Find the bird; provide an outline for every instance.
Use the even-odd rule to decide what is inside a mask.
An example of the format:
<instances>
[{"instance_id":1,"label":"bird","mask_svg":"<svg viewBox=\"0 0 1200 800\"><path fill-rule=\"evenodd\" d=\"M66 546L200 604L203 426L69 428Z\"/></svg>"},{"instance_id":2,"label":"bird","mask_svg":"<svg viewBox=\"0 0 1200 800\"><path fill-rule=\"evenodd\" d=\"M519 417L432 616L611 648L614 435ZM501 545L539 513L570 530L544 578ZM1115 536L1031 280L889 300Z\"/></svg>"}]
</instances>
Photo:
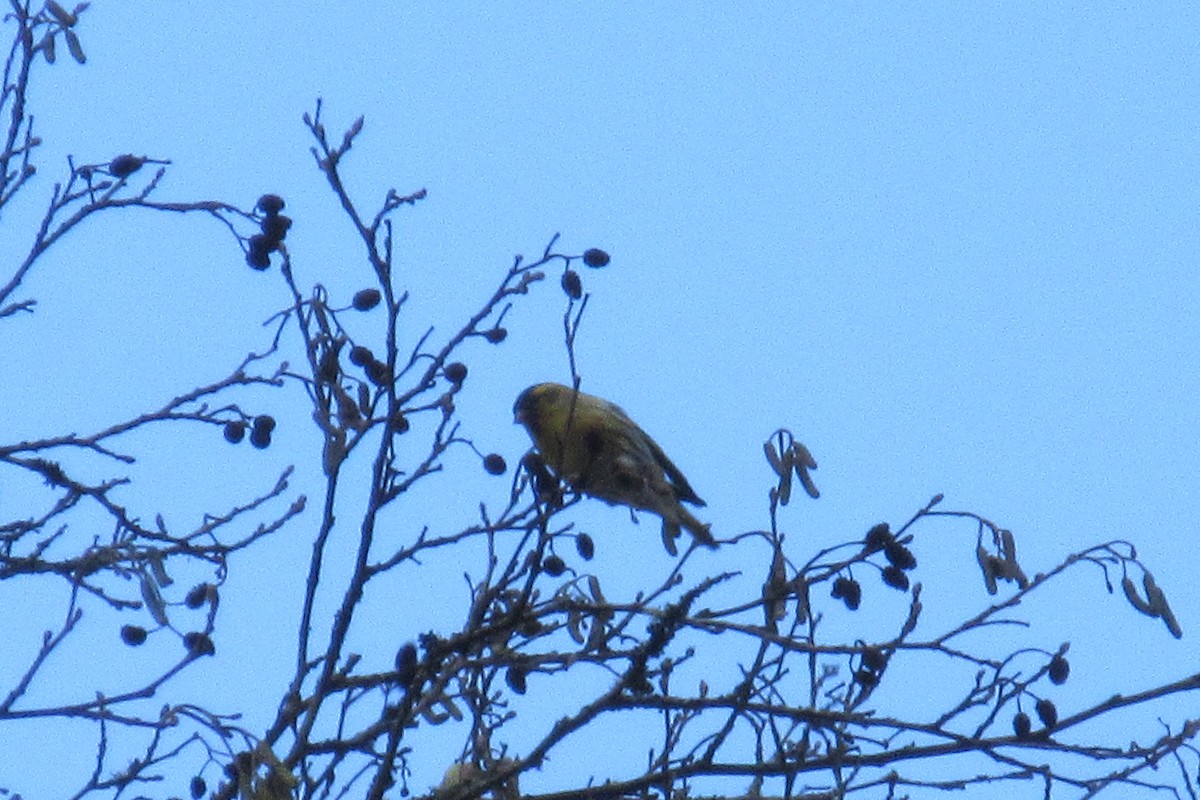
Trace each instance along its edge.
<instances>
[{"instance_id":1,"label":"bird","mask_svg":"<svg viewBox=\"0 0 1200 800\"><path fill-rule=\"evenodd\" d=\"M663 521L663 543L673 556L676 552L674 542L682 528L707 547L717 548L708 524L700 522L682 503L705 506L685 477L655 441L616 404L565 385L549 382L536 384L522 391L514 403L514 422L524 426L548 467L574 490L612 504L657 514Z\"/></svg>"}]
</instances>

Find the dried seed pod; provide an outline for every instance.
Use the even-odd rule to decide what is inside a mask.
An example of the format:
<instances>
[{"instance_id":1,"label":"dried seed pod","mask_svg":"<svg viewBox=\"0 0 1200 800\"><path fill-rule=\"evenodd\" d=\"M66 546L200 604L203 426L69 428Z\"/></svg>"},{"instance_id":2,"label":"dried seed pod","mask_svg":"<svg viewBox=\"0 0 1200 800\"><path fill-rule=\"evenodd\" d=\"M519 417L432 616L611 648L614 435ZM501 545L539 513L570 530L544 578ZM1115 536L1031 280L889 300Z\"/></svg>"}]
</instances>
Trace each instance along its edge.
<instances>
[{"instance_id":1,"label":"dried seed pod","mask_svg":"<svg viewBox=\"0 0 1200 800\"><path fill-rule=\"evenodd\" d=\"M206 583L202 583L193 587L188 593L185 598L185 605L190 609L197 609L204 605L209 597L210 589L210 584Z\"/></svg>"},{"instance_id":2,"label":"dried seed pod","mask_svg":"<svg viewBox=\"0 0 1200 800\"><path fill-rule=\"evenodd\" d=\"M890 563L899 569L907 571L915 568L917 563L915 557L907 547L894 540L885 545L884 552L885 556Z\"/></svg>"},{"instance_id":3,"label":"dried seed pod","mask_svg":"<svg viewBox=\"0 0 1200 800\"><path fill-rule=\"evenodd\" d=\"M120 635L123 642L128 645L134 647L142 645L147 639L148 633L144 627L135 625L124 625L120 630Z\"/></svg>"},{"instance_id":4,"label":"dried seed pod","mask_svg":"<svg viewBox=\"0 0 1200 800\"><path fill-rule=\"evenodd\" d=\"M525 695L527 688L527 671L522 667L513 665L507 669L505 676L506 683L517 695Z\"/></svg>"},{"instance_id":5,"label":"dried seed pod","mask_svg":"<svg viewBox=\"0 0 1200 800\"><path fill-rule=\"evenodd\" d=\"M119 179L127 177L141 168L145 164L145 159L131 154L123 154L113 159L108 166L108 170L110 174Z\"/></svg>"},{"instance_id":6,"label":"dried seed pod","mask_svg":"<svg viewBox=\"0 0 1200 800\"><path fill-rule=\"evenodd\" d=\"M461 362L452 362L444 367L444 372L446 379L456 386L461 386L467 377L468 369L466 365Z\"/></svg>"},{"instance_id":7,"label":"dried seed pod","mask_svg":"<svg viewBox=\"0 0 1200 800\"><path fill-rule=\"evenodd\" d=\"M590 561L594 557L595 549L594 543L592 537L586 533L581 533L576 536L575 542L577 551L581 557L586 561Z\"/></svg>"},{"instance_id":8,"label":"dried seed pod","mask_svg":"<svg viewBox=\"0 0 1200 800\"><path fill-rule=\"evenodd\" d=\"M879 676L874 672L867 669L858 669L854 675L854 681L865 689L872 689L879 684Z\"/></svg>"},{"instance_id":9,"label":"dried seed pod","mask_svg":"<svg viewBox=\"0 0 1200 800\"><path fill-rule=\"evenodd\" d=\"M843 576L835 579L831 592L831 597L842 600L849 610L858 610L861 600L861 585L854 579Z\"/></svg>"},{"instance_id":10,"label":"dried seed pod","mask_svg":"<svg viewBox=\"0 0 1200 800\"><path fill-rule=\"evenodd\" d=\"M269 216L277 215L285 206L285 202L279 195L271 194L264 194L257 201L256 208L263 213Z\"/></svg>"},{"instance_id":11,"label":"dried seed pod","mask_svg":"<svg viewBox=\"0 0 1200 800\"><path fill-rule=\"evenodd\" d=\"M1052 659L1048 668L1048 674L1050 679L1053 684L1058 685L1065 683L1069 676L1070 670L1070 666L1068 661L1062 654L1056 654Z\"/></svg>"},{"instance_id":12,"label":"dried seed pod","mask_svg":"<svg viewBox=\"0 0 1200 800\"><path fill-rule=\"evenodd\" d=\"M597 248L589 248L584 253L582 259L585 265L592 268L600 268L606 266L610 260L609 254L604 250Z\"/></svg>"},{"instance_id":13,"label":"dried seed pod","mask_svg":"<svg viewBox=\"0 0 1200 800\"><path fill-rule=\"evenodd\" d=\"M257 270L266 270L270 265L270 254L274 248L262 234L257 234L249 237L246 256L246 264Z\"/></svg>"},{"instance_id":14,"label":"dried seed pod","mask_svg":"<svg viewBox=\"0 0 1200 800\"><path fill-rule=\"evenodd\" d=\"M1032 725L1031 720L1028 714L1024 712L1020 712L1013 717L1013 729L1015 736L1019 739L1025 739L1029 737L1032 730Z\"/></svg>"},{"instance_id":15,"label":"dried seed pod","mask_svg":"<svg viewBox=\"0 0 1200 800\"><path fill-rule=\"evenodd\" d=\"M877 647L868 647L863 650L861 657L862 666L876 673L881 672L887 664L887 656L881 648Z\"/></svg>"},{"instance_id":16,"label":"dried seed pod","mask_svg":"<svg viewBox=\"0 0 1200 800\"><path fill-rule=\"evenodd\" d=\"M293 223L290 217L283 215L269 215L263 221L261 225L261 231L267 242L276 247L285 239L288 231Z\"/></svg>"},{"instance_id":17,"label":"dried seed pod","mask_svg":"<svg viewBox=\"0 0 1200 800\"><path fill-rule=\"evenodd\" d=\"M501 475L505 473L507 469L507 465L505 459L500 455L496 453L491 453L484 457L483 463L486 471L492 475Z\"/></svg>"},{"instance_id":18,"label":"dried seed pod","mask_svg":"<svg viewBox=\"0 0 1200 800\"><path fill-rule=\"evenodd\" d=\"M229 443L236 444L240 442L244 438L246 427L246 422L239 420L235 420L225 424L223 433L225 438Z\"/></svg>"},{"instance_id":19,"label":"dried seed pod","mask_svg":"<svg viewBox=\"0 0 1200 800\"><path fill-rule=\"evenodd\" d=\"M865 548L867 552L872 553L883 549L895 541L888 522L881 522L871 527L868 531L865 537Z\"/></svg>"},{"instance_id":20,"label":"dried seed pod","mask_svg":"<svg viewBox=\"0 0 1200 800\"><path fill-rule=\"evenodd\" d=\"M567 296L574 300L579 300L582 296L582 283L579 275L575 270L567 269L564 273L561 279L561 285Z\"/></svg>"},{"instance_id":21,"label":"dried seed pod","mask_svg":"<svg viewBox=\"0 0 1200 800\"><path fill-rule=\"evenodd\" d=\"M202 632L190 632L184 635L183 642L190 655L196 656L215 655L215 647L210 637L206 634Z\"/></svg>"},{"instance_id":22,"label":"dried seed pod","mask_svg":"<svg viewBox=\"0 0 1200 800\"><path fill-rule=\"evenodd\" d=\"M416 675L418 663L416 647L413 643L407 642L397 652L395 659L395 666L397 674L397 679L401 687L407 690L411 688Z\"/></svg>"},{"instance_id":23,"label":"dried seed pod","mask_svg":"<svg viewBox=\"0 0 1200 800\"><path fill-rule=\"evenodd\" d=\"M364 371L369 380L377 386L385 386L391 382L392 376L392 372L389 366L382 361L374 360L370 360L364 367Z\"/></svg>"},{"instance_id":24,"label":"dried seed pod","mask_svg":"<svg viewBox=\"0 0 1200 800\"><path fill-rule=\"evenodd\" d=\"M893 565L889 565L882 570L881 575L882 579L886 585L905 592L909 587L909 580L906 574L899 568Z\"/></svg>"},{"instance_id":25,"label":"dried seed pod","mask_svg":"<svg viewBox=\"0 0 1200 800\"><path fill-rule=\"evenodd\" d=\"M1035 706L1035 710L1039 718L1047 728L1052 728L1057 724L1058 718L1057 710L1053 702L1045 698L1038 700Z\"/></svg>"},{"instance_id":26,"label":"dried seed pod","mask_svg":"<svg viewBox=\"0 0 1200 800\"><path fill-rule=\"evenodd\" d=\"M377 289L373 288L369 288L358 291L354 296L352 300L352 305L354 309L361 311L367 311L372 309L378 305L382 298L381 292Z\"/></svg>"},{"instance_id":27,"label":"dried seed pod","mask_svg":"<svg viewBox=\"0 0 1200 800\"><path fill-rule=\"evenodd\" d=\"M271 444L271 431L267 429L255 427L251 431L249 439L251 444L258 449L265 449Z\"/></svg>"}]
</instances>

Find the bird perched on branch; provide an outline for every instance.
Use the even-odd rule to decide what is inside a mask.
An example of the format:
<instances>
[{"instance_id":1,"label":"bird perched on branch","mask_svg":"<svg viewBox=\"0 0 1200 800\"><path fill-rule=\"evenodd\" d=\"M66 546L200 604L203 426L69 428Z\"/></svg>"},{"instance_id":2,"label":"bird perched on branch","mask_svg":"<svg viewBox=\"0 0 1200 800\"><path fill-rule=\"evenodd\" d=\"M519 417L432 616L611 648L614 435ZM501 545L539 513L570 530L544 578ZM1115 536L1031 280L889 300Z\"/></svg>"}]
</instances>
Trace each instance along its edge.
<instances>
[{"instance_id":1,"label":"bird perched on branch","mask_svg":"<svg viewBox=\"0 0 1200 800\"><path fill-rule=\"evenodd\" d=\"M683 528L704 545L715 548L716 543L709 530L710 526L700 522L682 503L705 506L682 473L655 442L616 404L557 383L541 383L528 388L519 395L514 406L515 422L523 424L549 468L574 489L613 505L622 505L656 514L663 519L663 541L669 552L676 554L674 540Z\"/></svg>"}]
</instances>

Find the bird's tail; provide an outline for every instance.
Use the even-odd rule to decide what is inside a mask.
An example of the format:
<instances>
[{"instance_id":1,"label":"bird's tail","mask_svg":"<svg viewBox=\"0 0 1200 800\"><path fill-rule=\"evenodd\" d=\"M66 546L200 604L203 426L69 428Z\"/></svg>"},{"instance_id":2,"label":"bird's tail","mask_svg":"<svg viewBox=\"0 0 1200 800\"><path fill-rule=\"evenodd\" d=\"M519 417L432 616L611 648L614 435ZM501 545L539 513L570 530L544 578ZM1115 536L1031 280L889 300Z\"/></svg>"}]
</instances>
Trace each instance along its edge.
<instances>
[{"instance_id":1,"label":"bird's tail","mask_svg":"<svg viewBox=\"0 0 1200 800\"><path fill-rule=\"evenodd\" d=\"M679 506L679 521L682 527L686 530L700 543L715 550L718 545L711 533L711 526L701 522L687 509Z\"/></svg>"},{"instance_id":2,"label":"bird's tail","mask_svg":"<svg viewBox=\"0 0 1200 800\"><path fill-rule=\"evenodd\" d=\"M658 512L662 518L662 540L665 548L670 555L674 556L678 555L676 540L681 536L682 530L686 530L700 543L715 550L717 543L710 531L710 525L702 523L685 508L680 505L674 507Z\"/></svg>"}]
</instances>

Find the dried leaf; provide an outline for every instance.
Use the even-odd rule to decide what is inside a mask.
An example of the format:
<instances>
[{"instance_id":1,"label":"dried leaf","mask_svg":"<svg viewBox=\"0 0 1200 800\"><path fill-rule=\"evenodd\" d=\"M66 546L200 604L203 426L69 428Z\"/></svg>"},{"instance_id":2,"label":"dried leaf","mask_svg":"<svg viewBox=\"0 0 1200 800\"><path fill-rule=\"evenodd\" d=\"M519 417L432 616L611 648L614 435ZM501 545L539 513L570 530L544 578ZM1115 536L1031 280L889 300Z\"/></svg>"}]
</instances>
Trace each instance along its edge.
<instances>
[{"instance_id":1,"label":"dried leaf","mask_svg":"<svg viewBox=\"0 0 1200 800\"><path fill-rule=\"evenodd\" d=\"M605 610L597 610L592 615L587 642L587 650L594 652L602 652L607 649L608 633L608 624L612 618L612 612Z\"/></svg>"},{"instance_id":2,"label":"dried leaf","mask_svg":"<svg viewBox=\"0 0 1200 800\"><path fill-rule=\"evenodd\" d=\"M1147 571L1143 577L1143 584L1146 589L1150 605L1164 621L1172 635L1177 639L1182 637L1182 630L1166 599L1165 594L1157 584L1151 574Z\"/></svg>"},{"instance_id":3,"label":"dried leaf","mask_svg":"<svg viewBox=\"0 0 1200 800\"><path fill-rule=\"evenodd\" d=\"M46 7L59 23L65 27L73 26L77 21L76 16L68 12L54 0L47 0Z\"/></svg>"},{"instance_id":4,"label":"dried leaf","mask_svg":"<svg viewBox=\"0 0 1200 800\"><path fill-rule=\"evenodd\" d=\"M789 471L783 473L780 477L777 494L778 499L780 504L785 506L789 503L791 498L792 478L792 473Z\"/></svg>"},{"instance_id":5,"label":"dried leaf","mask_svg":"<svg viewBox=\"0 0 1200 800\"><path fill-rule=\"evenodd\" d=\"M980 543L977 547L976 555L978 563L982 571L985 582L986 589L990 595L995 595L998 590L995 567L996 560Z\"/></svg>"},{"instance_id":6,"label":"dried leaf","mask_svg":"<svg viewBox=\"0 0 1200 800\"><path fill-rule=\"evenodd\" d=\"M793 446L792 451L794 455L792 460L795 472L804 487L807 494L813 499L818 499L820 494L808 470L817 469L817 464L807 447L800 442L796 442Z\"/></svg>"},{"instance_id":7,"label":"dried leaf","mask_svg":"<svg viewBox=\"0 0 1200 800\"><path fill-rule=\"evenodd\" d=\"M607 600L600 588L599 580L593 575L588 575L588 585L593 601L599 604L607 604Z\"/></svg>"},{"instance_id":8,"label":"dried leaf","mask_svg":"<svg viewBox=\"0 0 1200 800\"><path fill-rule=\"evenodd\" d=\"M56 49L55 34L52 32L47 34L39 44L39 46L47 63L53 65L56 61Z\"/></svg>"},{"instance_id":9,"label":"dried leaf","mask_svg":"<svg viewBox=\"0 0 1200 800\"><path fill-rule=\"evenodd\" d=\"M585 642L586 638L583 633L582 626L583 617L582 612L577 609L573 609L568 613L567 622L567 626L568 633L575 643L581 645Z\"/></svg>"},{"instance_id":10,"label":"dried leaf","mask_svg":"<svg viewBox=\"0 0 1200 800\"><path fill-rule=\"evenodd\" d=\"M783 464L779 454L772 439L768 439L763 443L764 453L770 465L777 475L782 476L787 472Z\"/></svg>"},{"instance_id":11,"label":"dried leaf","mask_svg":"<svg viewBox=\"0 0 1200 800\"><path fill-rule=\"evenodd\" d=\"M64 33L70 53L74 59L79 64L85 64L87 59L77 35L73 30L67 29Z\"/></svg>"},{"instance_id":12,"label":"dried leaf","mask_svg":"<svg viewBox=\"0 0 1200 800\"><path fill-rule=\"evenodd\" d=\"M160 587L166 587L171 585L174 581L170 577L166 571L164 561L164 555L160 552L154 552L146 559L150 567L155 580Z\"/></svg>"},{"instance_id":13,"label":"dried leaf","mask_svg":"<svg viewBox=\"0 0 1200 800\"><path fill-rule=\"evenodd\" d=\"M1142 613L1153 618L1158 616L1157 612L1151 604L1141 598L1138 594L1132 580L1127 575L1122 578L1122 587L1127 599L1133 607Z\"/></svg>"},{"instance_id":14,"label":"dried leaf","mask_svg":"<svg viewBox=\"0 0 1200 800\"><path fill-rule=\"evenodd\" d=\"M786 615L786 605L788 585L786 574L786 564L781 548L777 547L775 551L767 579L762 588L762 597L764 601L764 613L766 626L774 628L775 624Z\"/></svg>"},{"instance_id":15,"label":"dried leaf","mask_svg":"<svg viewBox=\"0 0 1200 800\"><path fill-rule=\"evenodd\" d=\"M1015 540L1010 530L1005 529L1000 531L1001 539L1001 550L1004 560L1012 562L1016 560L1016 553Z\"/></svg>"},{"instance_id":16,"label":"dried leaf","mask_svg":"<svg viewBox=\"0 0 1200 800\"><path fill-rule=\"evenodd\" d=\"M792 449L794 456L794 462L798 468L801 466L811 469L816 469L818 465L808 448L802 442L794 442Z\"/></svg>"},{"instance_id":17,"label":"dried leaf","mask_svg":"<svg viewBox=\"0 0 1200 800\"><path fill-rule=\"evenodd\" d=\"M156 584L147 574L142 573L139 577L141 594L147 608L157 623L164 626L168 624L168 620L165 610L165 604Z\"/></svg>"}]
</instances>

